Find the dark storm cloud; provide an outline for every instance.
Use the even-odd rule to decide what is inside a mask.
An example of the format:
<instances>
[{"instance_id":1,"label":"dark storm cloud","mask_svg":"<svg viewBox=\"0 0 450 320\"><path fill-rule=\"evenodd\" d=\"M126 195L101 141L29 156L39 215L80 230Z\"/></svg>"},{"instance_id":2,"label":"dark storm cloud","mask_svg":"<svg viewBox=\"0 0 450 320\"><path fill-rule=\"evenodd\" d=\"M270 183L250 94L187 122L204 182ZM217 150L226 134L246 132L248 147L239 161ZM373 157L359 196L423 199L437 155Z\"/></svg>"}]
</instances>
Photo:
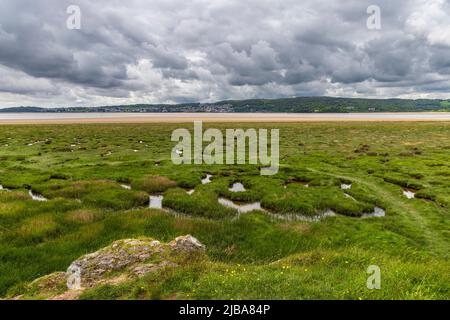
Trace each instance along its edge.
<instances>
[{"instance_id":1,"label":"dark storm cloud","mask_svg":"<svg viewBox=\"0 0 450 320\"><path fill-rule=\"evenodd\" d=\"M409 96L445 95L450 77L450 1L441 0L361 1L357 0L337 1L251 0L247 1L221 0L212 1L200 0L189 1L173 0L88 1L46 0L2 0L0 7L0 105L20 104L21 100L34 101L45 105L87 103L94 104L148 102L207 101L233 98L272 97L304 95ZM81 8L81 30L67 30L66 25L66 8L73 3ZM367 6L375 4L381 8L382 30L370 30L366 28Z\"/></svg>"}]
</instances>

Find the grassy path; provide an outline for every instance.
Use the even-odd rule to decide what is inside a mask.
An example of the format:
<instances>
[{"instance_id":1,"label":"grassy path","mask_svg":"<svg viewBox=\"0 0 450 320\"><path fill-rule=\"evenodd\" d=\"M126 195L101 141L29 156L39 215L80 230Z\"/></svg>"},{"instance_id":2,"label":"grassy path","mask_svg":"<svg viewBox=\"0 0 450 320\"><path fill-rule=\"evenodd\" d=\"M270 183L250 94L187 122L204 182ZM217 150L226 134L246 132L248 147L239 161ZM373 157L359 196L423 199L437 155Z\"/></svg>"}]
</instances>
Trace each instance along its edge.
<instances>
[{"instance_id":1,"label":"grassy path","mask_svg":"<svg viewBox=\"0 0 450 320\"><path fill-rule=\"evenodd\" d=\"M430 225L430 222L426 216L409 203L406 203L390 192L373 182L367 179L358 178L358 177L332 173L327 171L323 171L312 168L306 168L313 172L325 174L337 178L345 179L359 183L368 187L369 188L386 201L390 203L391 206L396 207L403 213L408 213L410 214L406 217L414 220L414 225L419 228L423 236L426 240L429 248L441 256L447 256L449 251L448 246L448 242L444 235L436 230L437 229Z\"/></svg>"}]
</instances>

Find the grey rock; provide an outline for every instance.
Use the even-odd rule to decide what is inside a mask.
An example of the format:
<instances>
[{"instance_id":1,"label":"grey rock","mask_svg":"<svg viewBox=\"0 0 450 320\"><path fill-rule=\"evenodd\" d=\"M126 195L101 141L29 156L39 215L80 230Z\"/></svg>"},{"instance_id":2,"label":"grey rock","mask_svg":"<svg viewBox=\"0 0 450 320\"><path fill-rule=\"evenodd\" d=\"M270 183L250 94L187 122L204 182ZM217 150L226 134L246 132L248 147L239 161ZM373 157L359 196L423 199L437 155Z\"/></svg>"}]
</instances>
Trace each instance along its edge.
<instances>
[{"instance_id":1,"label":"grey rock","mask_svg":"<svg viewBox=\"0 0 450 320\"><path fill-rule=\"evenodd\" d=\"M169 243L169 246L174 250L195 251L203 251L206 249L204 245L198 240L192 236L191 235L187 235L185 236L181 236L176 238L176 239Z\"/></svg>"},{"instance_id":2,"label":"grey rock","mask_svg":"<svg viewBox=\"0 0 450 320\"><path fill-rule=\"evenodd\" d=\"M66 273L67 283L67 287L72 290L78 290L82 288L92 287L105 278L110 272L128 269L132 273L138 276L142 276L149 272L155 271L170 266L176 266L176 264L168 260L171 252L185 251L189 252L196 251L204 251L206 247L196 239L190 235L178 237L168 244L162 244L158 241L151 239L128 239L115 241L111 245L101 249L93 253L85 255L74 261L68 268ZM152 264L147 261L157 256L162 262L156 264Z\"/></svg>"},{"instance_id":3,"label":"grey rock","mask_svg":"<svg viewBox=\"0 0 450 320\"><path fill-rule=\"evenodd\" d=\"M155 254L162 252L163 248L159 241L149 240L126 239L116 241L110 246L101 249L93 253L83 256L71 264L67 270L66 274L73 284L74 290L78 287L88 287L101 279L104 274L109 272L123 269L128 266L138 263L142 263L147 260ZM78 275L79 279L75 279Z\"/></svg>"}]
</instances>

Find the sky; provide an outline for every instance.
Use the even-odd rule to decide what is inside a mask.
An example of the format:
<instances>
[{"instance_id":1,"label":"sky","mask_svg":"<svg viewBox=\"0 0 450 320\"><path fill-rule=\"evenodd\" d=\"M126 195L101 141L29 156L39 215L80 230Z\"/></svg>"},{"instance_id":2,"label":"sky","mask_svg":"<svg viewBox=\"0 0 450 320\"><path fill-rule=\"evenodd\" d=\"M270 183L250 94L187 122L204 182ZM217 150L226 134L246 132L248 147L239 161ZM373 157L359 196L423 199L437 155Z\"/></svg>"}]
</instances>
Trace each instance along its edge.
<instances>
[{"instance_id":1,"label":"sky","mask_svg":"<svg viewBox=\"0 0 450 320\"><path fill-rule=\"evenodd\" d=\"M0 0L0 107L21 106L84 106L145 103L211 102L230 99L271 98L302 96L325 96L380 98L450 98L450 0L279 0L123 0Z\"/></svg>"}]
</instances>

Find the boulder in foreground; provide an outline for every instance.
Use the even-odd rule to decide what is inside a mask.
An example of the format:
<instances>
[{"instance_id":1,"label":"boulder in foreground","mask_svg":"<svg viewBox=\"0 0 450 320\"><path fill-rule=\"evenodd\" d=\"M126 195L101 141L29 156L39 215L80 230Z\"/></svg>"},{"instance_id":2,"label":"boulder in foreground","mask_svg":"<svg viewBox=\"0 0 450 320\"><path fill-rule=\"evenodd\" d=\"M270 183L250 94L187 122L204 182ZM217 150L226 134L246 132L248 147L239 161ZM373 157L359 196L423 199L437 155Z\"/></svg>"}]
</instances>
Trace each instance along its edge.
<instances>
[{"instance_id":1,"label":"boulder in foreground","mask_svg":"<svg viewBox=\"0 0 450 320\"><path fill-rule=\"evenodd\" d=\"M119 284L147 274L169 268L176 268L189 262L189 258L193 256L203 256L206 248L200 241L190 235L178 237L169 243L162 243L152 238L126 239L115 241L110 245L95 252L83 256L71 263L66 272L57 272L37 279L28 285L25 294L14 298L18 299L31 297L38 299L76 299L84 290L104 284Z\"/></svg>"}]
</instances>

